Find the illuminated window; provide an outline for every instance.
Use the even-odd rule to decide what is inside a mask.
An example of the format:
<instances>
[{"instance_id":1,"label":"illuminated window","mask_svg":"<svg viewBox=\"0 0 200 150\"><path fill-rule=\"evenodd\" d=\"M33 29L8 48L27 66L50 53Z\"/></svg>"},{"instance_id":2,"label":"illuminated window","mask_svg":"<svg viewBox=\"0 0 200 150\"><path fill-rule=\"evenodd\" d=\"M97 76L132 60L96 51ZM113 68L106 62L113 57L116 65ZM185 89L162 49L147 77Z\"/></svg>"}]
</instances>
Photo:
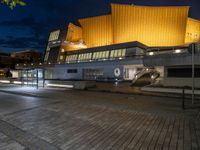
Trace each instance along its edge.
<instances>
[{"instance_id":1,"label":"illuminated window","mask_svg":"<svg viewBox=\"0 0 200 150\"><path fill-rule=\"evenodd\" d=\"M114 56L114 50L112 50L110 56L110 58L113 58Z\"/></svg>"},{"instance_id":2,"label":"illuminated window","mask_svg":"<svg viewBox=\"0 0 200 150\"><path fill-rule=\"evenodd\" d=\"M59 38L60 30L56 30L58 31L51 32L49 37L49 41L53 41L58 39Z\"/></svg>"},{"instance_id":3,"label":"illuminated window","mask_svg":"<svg viewBox=\"0 0 200 150\"><path fill-rule=\"evenodd\" d=\"M77 61L78 55L70 55L66 56L66 62L73 62Z\"/></svg>"},{"instance_id":4,"label":"illuminated window","mask_svg":"<svg viewBox=\"0 0 200 150\"><path fill-rule=\"evenodd\" d=\"M60 56L60 60L61 60L65 57L62 56Z\"/></svg>"},{"instance_id":5,"label":"illuminated window","mask_svg":"<svg viewBox=\"0 0 200 150\"><path fill-rule=\"evenodd\" d=\"M49 45L48 43L46 50L47 51L51 50L50 49Z\"/></svg>"},{"instance_id":6,"label":"illuminated window","mask_svg":"<svg viewBox=\"0 0 200 150\"><path fill-rule=\"evenodd\" d=\"M120 56L125 57L126 53L126 49L122 49L122 55Z\"/></svg>"},{"instance_id":7,"label":"illuminated window","mask_svg":"<svg viewBox=\"0 0 200 150\"><path fill-rule=\"evenodd\" d=\"M120 50L122 49L118 50L118 54L117 57L121 57L122 55L122 50Z\"/></svg>"},{"instance_id":8,"label":"illuminated window","mask_svg":"<svg viewBox=\"0 0 200 150\"><path fill-rule=\"evenodd\" d=\"M106 51L105 57L108 58L109 56L109 51Z\"/></svg>"},{"instance_id":9,"label":"illuminated window","mask_svg":"<svg viewBox=\"0 0 200 150\"><path fill-rule=\"evenodd\" d=\"M45 56L45 59L43 60L47 61L49 56L49 52L47 52Z\"/></svg>"},{"instance_id":10,"label":"illuminated window","mask_svg":"<svg viewBox=\"0 0 200 150\"><path fill-rule=\"evenodd\" d=\"M65 49L63 48L62 47L61 52L65 52Z\"/></svg>"}]
</instances>

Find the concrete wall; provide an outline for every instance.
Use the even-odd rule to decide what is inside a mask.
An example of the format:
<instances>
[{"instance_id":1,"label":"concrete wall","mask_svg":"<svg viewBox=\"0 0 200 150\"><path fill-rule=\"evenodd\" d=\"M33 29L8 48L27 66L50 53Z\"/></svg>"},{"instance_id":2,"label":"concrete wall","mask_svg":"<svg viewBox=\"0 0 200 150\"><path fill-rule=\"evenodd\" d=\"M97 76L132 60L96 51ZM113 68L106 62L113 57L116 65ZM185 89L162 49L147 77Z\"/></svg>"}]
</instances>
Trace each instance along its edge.
<instances>
[{"instance_id":1,"label":"concrete wall","mask_svg":"<svg viewBox=\"0 0 200 150\"><path fill-rule=\"evenodd\" d=\"M192 86L192 78L174 78L170 77L170 78L165 77L163 81L163 85L166 86L172 86L179 87L188 86ZM200 88L200 78L195 78L195 87L196 87Z\"/></svg>"},{"instance_id":2,"label":"concrete wall","mask_svg":"<svg viewBox=\"0 0 200 150\"><path fill-rule=\"evenodd\" d=\"M83 70L86 69L98 69L103 71L103 78L116 78L120 79L124 78L124 66L127 65L135 65L136 67L139 65L143 66L142 65L142 59L132 59L128 60L118 60L108 61L90 62L86 62L67 64L57 65L53 68L46 69L46 73L48 73L50 74L45 76L50 78L47 79L75 79L79 80L83 79ZM117 76L114 74L114 70L117 68L121 69L120 70L120 74L121 75ZM67 70L70 69L77 69L77 73L68 73Z\"/></svg>"}]
</instances>

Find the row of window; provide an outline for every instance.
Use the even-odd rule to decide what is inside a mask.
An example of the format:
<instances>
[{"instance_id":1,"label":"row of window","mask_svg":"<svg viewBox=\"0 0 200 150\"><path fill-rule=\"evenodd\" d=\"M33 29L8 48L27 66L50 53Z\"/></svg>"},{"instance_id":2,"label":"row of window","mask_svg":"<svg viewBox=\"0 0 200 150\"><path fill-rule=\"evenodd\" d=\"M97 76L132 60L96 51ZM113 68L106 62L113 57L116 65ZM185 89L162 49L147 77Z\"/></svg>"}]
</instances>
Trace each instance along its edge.
<instances>
[{"instance_id":1,"label":"row of window","mask_svg":"<svg viewBox=\"0 0 200 150\"><path fill-rule=\"evenodd\" d=\"M66 57L66 62L73 62L77 61L78 55L76 54L74 55L70 55Z\"/></svg>"},{"instance_id":2,"label":"row of window","mask_svg":"<svg viewBox=\"0 0 200 150\"><path fill-rule=\"evenodd\" d=\"M81 61L90 60L92 56L92 53L88 53L84 54L79 54L78 59L78 61Z\"/></svg>"},{"instance_id":3,"label":"row of window","mask_svg":"<svg viewBox=\"0 0 200 150\"><path fill-rule=\"evenodd\" d=\"M68 55L66 58L66 62L74 62L78 60L79 61L95 60L108 59L108 58L112 59L113 58L121 58L125 57L126 51L126 49L117 49L119 50L106 51L98 52L90 53L80 54ZM110 57L109 56L110 53Z\"/></svg>"},{"instance_id":4,"label":"row of window","mask_svg":"<svg viewBox=\"0 0 200 150\"><path fill-rule=\"evenodd\" d=\"M58 31L51 32L49 37L49 41L53 41L58 39L59 38L60 30L56 30Z\"/></svg>"}]
</instances>

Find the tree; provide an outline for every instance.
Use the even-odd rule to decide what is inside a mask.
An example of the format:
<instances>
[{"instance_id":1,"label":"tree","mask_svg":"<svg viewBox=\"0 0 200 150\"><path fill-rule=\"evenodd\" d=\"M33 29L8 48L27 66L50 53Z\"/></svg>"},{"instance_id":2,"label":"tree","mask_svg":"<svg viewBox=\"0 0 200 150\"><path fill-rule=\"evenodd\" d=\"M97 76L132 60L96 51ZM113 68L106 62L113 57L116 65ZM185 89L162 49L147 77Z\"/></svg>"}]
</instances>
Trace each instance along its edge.
<instances>
[{"instance_id":1,"label":"tree","mask_svg":"<svg viewBox=\"0 0 200 150\"><path fill-rule=\"evenodd\" d=\"M20 0L0 0L1 3L4 4L8 5L12 10L15 6L16 8L16 4L17 5L25 6L26 4L24 1Z\"/></svg>"}]
</instances>

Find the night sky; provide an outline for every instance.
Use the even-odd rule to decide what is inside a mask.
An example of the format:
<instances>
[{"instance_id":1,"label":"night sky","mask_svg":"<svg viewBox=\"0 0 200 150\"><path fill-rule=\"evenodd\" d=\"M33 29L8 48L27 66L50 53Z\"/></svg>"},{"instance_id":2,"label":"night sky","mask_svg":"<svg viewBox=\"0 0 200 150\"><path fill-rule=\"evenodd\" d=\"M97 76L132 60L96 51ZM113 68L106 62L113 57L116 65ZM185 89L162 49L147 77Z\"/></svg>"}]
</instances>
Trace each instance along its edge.
<instances>
[{"instance_id":1,"label":"night sky","mask_svg":"<svg viewBox=\"0 0 200 150\"><path fill-rule=\"evenodd\" d=\"M131 3L139 5L184 5L191 6L190 12L189 16L200 20L200 0L24 0L28 5L24 7L18 6L11 11L6 5L0 5L0 52L10 52L23 50L27 49L31 49L38 50L44 52L46 45L49 32L54 29L67 26L67 22L73 22L80 18L83 18L92 16L96 16L110 13L110 3L122 3L129 4Z\"/></svg>"}]
</instances>

